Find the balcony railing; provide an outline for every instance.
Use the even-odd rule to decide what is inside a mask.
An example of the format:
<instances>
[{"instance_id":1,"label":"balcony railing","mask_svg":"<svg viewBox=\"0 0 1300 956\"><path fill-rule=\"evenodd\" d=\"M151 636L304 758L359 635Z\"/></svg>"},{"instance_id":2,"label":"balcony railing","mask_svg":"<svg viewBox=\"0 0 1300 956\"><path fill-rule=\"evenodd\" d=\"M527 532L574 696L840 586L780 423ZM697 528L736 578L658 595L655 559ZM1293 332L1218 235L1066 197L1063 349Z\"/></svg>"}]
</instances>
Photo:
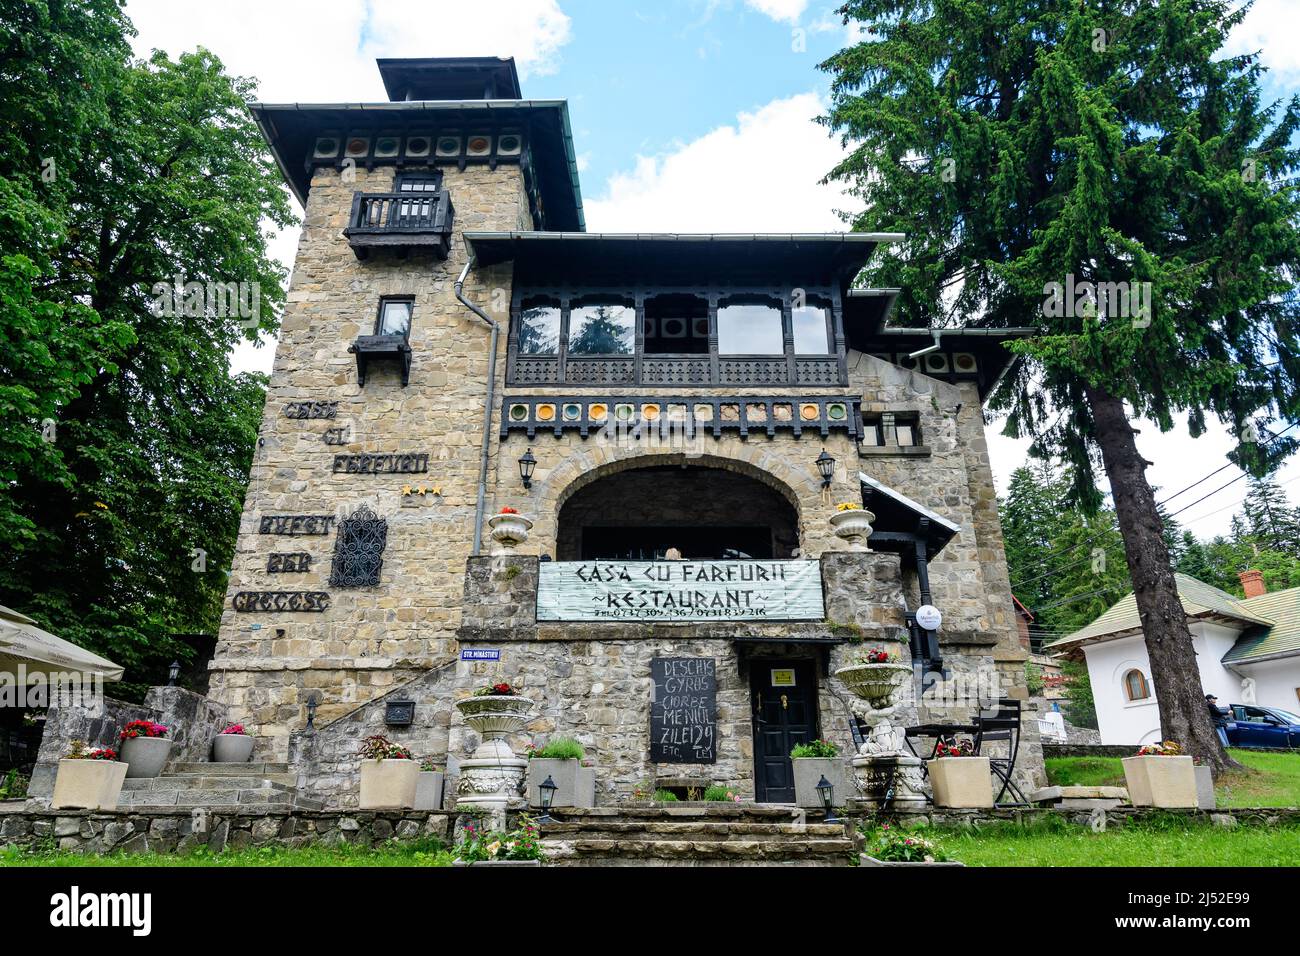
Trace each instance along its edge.
<instances>
[{"instance_id":1,"label":"balcony railing","mask_svg":"<svg viewBox=\"0 0 1300 956\"><path fill-rule=\"evenodd\" d=\"M429 250L439 259L447 258L450 243L454 211L448 190L432 192L354 193L348 227L343 231L358 259L365 259L372 249L387 248L407 252L414 250Z\"/></svg>"}]
</instances>

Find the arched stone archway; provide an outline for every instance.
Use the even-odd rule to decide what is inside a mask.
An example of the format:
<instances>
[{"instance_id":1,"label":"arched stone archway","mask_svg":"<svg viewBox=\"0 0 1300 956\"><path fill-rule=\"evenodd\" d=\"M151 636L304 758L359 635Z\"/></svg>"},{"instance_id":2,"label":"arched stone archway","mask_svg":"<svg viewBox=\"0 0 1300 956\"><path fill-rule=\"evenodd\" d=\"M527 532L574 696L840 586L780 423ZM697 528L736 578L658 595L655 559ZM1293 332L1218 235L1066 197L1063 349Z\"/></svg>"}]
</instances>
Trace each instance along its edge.
<instances>
[{"instance_id":1,"label":"arched stone archway","mask_svg":"<svg viewBox=\"0 0 1300 956\"><path fill-rule=\"evenodd\" d=\"M799 552L799 514L795 494L778 480L750 464L721 458L650 455L612 462L579 475L557 498L556 560L584 560L602 558L645 559L661 558L669 548L676 548L686 559L761 558L790 558Z\"/></svg>"}]
</instances>

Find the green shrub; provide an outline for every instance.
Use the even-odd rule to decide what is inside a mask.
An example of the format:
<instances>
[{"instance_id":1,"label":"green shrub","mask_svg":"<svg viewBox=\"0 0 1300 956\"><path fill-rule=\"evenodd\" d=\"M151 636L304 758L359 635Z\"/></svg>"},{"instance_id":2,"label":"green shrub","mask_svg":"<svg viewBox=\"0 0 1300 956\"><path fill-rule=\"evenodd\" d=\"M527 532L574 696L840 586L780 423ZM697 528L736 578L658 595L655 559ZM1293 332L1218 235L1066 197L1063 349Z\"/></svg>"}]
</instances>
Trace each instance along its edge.
<instances>
[{"instance_id":1,"label":"green shrub","mask_svg":"<svg viewBox=\"0 0 1300 956\"><path fill-rule=\"evenodd\" d=\"M657 789L653 796L653 800L657 802L680 802L676 794L669 790L663 789Z\"/></svg>"},{"instance_id":2,"label":"green shrub","mask_svg":"<svg viewBox=\"0 0 1300 956\"><path fill-rule=\"evenodd\" d=\"M865 822L858 827L866 838L865 852L873 858L884 861L903 862L920 862L945 861L947 856L938 845L913 830L901 829L889 823L884 823L874 826Z\"/></svg>"},{"instance_id":3,"label":"green shrub","mask_svg":"<svg viewBox=\"0 0 1300 956\"><path fill-rule=\"evenodd\" d=\"M791 758L819 758L828 759L837 757L839 753L839 747L833 743L819 739L806 743L797 744L793 747L790 754Z\"/></svg>"},{"instance_id":4,"label":"green shrub","mask_svg":"<svg viewBox=\"0 0 1300 956\"><path fill-rule=\"evenodd\" d=\"M15 769L11 769L0 781L0 799L20 799L26 797L29 778L21 774Z\"/></svg>"},{"instance_id":5,"label":"green shrub","mask_svg":"<svg viewBox=\"0 0 1300 956\"><path fill-rule=\"evenodd\" d=\"M562 759L583 759L585 751L580 742L571 738L557 738L550 741L543 747L530 752L530 758Z\"/></svg>"},{"instance_id":6,"label":"green shrub","mask_svg":"<svg viewBox=\"0 0 1300 956\"><path fill-rule=\"evenodd\" d=\"M703 793L703 800L710 802L739 802L739 796L735 789L726 785L714 784L705 789Z\"/></svg>"}]
</instances>

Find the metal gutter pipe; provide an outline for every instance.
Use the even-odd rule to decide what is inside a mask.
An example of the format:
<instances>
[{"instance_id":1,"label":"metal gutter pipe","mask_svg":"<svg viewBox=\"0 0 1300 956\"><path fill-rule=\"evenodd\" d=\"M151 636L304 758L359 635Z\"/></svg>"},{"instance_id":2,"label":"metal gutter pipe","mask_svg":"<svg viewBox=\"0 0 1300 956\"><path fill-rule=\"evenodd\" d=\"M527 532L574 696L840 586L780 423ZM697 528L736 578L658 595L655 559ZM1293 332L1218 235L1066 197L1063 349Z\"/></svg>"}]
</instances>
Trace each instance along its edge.
<instances>
[{"instance_id":1,"label":"metal gutter pipe","mask_svg":"<svg viewBox=\"0 0 1300 956\"><path fill-rule=\"evenodd\" d=\"M486 397L485 403L473 541L471 555L477 557L480 553L484 518L486 487L491 436L491 426L495 395L495 370L500 329L498 324L480 308L463 295L463 285L468 274L475 265L476 257L470 248L468 259L454 285L456 298L482 320L491 330Z\"/></svg>"}]
</instances>

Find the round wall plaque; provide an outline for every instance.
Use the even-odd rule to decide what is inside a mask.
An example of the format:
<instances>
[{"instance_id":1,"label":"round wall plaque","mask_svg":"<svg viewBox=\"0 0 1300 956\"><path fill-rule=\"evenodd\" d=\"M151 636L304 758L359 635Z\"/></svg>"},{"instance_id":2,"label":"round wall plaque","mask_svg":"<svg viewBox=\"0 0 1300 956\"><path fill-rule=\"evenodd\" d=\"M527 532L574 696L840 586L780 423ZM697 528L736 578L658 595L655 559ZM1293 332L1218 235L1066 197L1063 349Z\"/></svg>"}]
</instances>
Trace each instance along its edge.
<instances>
[{"instance_id":1,"label":"round wall plaque","mask_svg":"<svg viewBox=\"0 0 1300 956\"><path fill-rule=\"evenodd\" d=\"M942 622L942 614L934 605L926 604L919 607L916 612L916 618L918 625L927 630L938 630Z\"/></svg>"}]
</instances>

